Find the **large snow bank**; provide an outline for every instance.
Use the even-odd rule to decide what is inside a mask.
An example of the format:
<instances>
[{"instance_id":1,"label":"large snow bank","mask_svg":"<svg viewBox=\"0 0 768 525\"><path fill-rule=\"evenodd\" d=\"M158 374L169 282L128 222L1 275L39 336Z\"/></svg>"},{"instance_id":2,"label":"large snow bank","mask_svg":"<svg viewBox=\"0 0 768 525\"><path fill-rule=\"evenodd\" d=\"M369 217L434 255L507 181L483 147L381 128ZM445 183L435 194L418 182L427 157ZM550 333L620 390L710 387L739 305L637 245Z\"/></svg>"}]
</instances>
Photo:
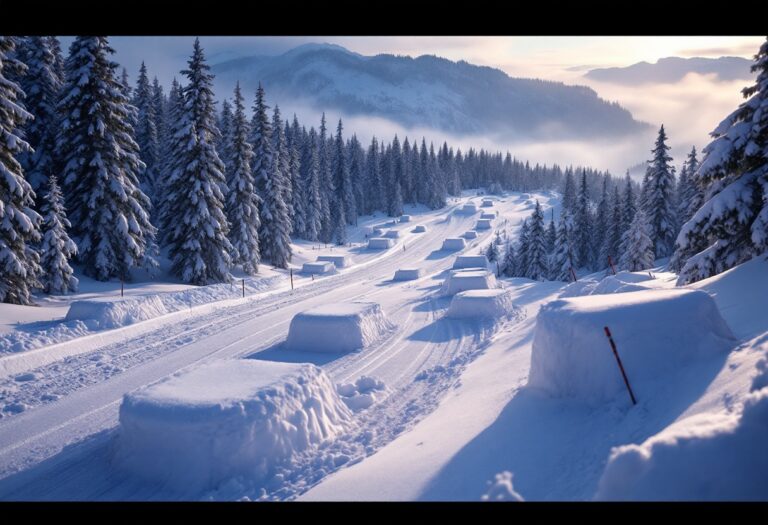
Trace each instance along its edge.
<instances>
[{"instance_id":1,"label":"large snow bank","mask_svg":"<svg viewBox=\"0 0 768 525\"><path fill-rule=\"evenodd\" d=\"M419 268L404 268L396 270L393 280L398 281L416 280L422 276L422 270Z\"/></svg>"},{"instance_id":2,"label":"large snow bank","mask_svg":"<svg viewBox=\"0 0 768 525\"><path fill-rule=\"evenodd\" d=\"M427 227L424 225L416 225L412 230L413 233L424 233L427 231Z\"/></svg>"},{"instance_id":3,"label":"large snow bank","mask_svg":"<svg viewBox=\"0 0 768 525\"><path fill-rule=\"evenodd\" d=\"M120 410L120 425L117 458L123 468L159 483L187 491L212 488L225 479L240 475L259 480L268 478L274 466L289 458L293 453L303 451L343 432L352 415L323 371L314 365L247 360L227 360L212 363L179 373L125 395Z\"/></svg>"},{"instance_id":4,"label":"large snow bank","mask_svg":"<svg viewBox=\"0 0 768 525\"><path fill-rule=\"evenodd\" d=\"M367 244L368 249L374 249L378 250L383 249L388 249L392 247L393 243L392 239L386 238L377 237L369 239L368 246Z\"/></svg>"},{"instance_id":5,"label":"large snow bank","mask_svg":"<svg viewBox=\"0 0 768 525\"><path fill-rule=\"evenodd\" d=\"M444 295L451 295L468 290L479 290L496 288L497 284L494 275L490 272L486 270L452 270L442 285L441 292Z\"/></svg>"},{"instance_id":6,"label":"large snow bank","mask_svg":"<svg viewBox=\"0 0 768 525\"><path fill-rule=\"evenodd\" d=\"M491 219L480 219L476 221L475 230L485 230L490 229L492 228Z\"/></svg>"},{"instance_id":7,"label":"large snow bank","mask_svg":"<svg viewBox=\"0 0 768 525\"><path fill-rule=\"evenodd\" d=\"M319 275L333 273L335 270L335 266L333 262L325 261L319 261L317 262L304 262L302 269L302 273L312 274Z\"/></svg>"},{"instance_id":8,"label":"large snow bank","mask_svg":"<svg viewBox=\"0 0 768 525\"><path fill-rule=\"evenodd\" d=\"M478 235L476 231L472 230L469 230L463 234L464 238L469 240L474 239L476 239Z\"/></svg>"},{"instance_id":9,"label":"large snow bank","mask_svg":"<svg viewBox=\"0 0 768 525\"><path fill-rule=\"evenodd\" d=\"M736 344L736 340L720 314L712 298L705 292L680 289L667 290L653 290L606 296L590 296L555 300L542 306L538 314L532 349L529 385L555 397L573 398L594 405L628 395L604 330L607 325L612 332L620 356L636 397L641 400L653 387L652 383L689 362L729 350Z\"/></svg>"},{"instance_id":10,"label":"large snow bank","mask_svg":"<svg viewBox=\"0 0 768 525\"><path fill-rule=\"evenodd\" d=\"M400 238L401 234L400 230L393 229L389 229L385 234L384 237L390 239L396 239Z\"/></svg>"},{"instance_id":11,"label":"large snow bank","mask_svg":"<svg viewBox=\"0 0 768 525\"><path fill-rule=\"evenodd\" d=\"M334 264L337 268L344 268L349 267L352 263L351 258L347 255L322 255L317 257L317 262L330 262Z\"/></svg>"},{"instance_id":12,"label":"large snow bank","mask_svg":"<svg viewBox=\"0 0 768 525\"><path fill-rule=\"evenodd\" d=\"M768 373L764 372L754 383L752 392L745 399L743 411L740 415L726 414L699 414L678 422L640 444L629 444L613 449L599 484L596 499L605 500L768 500L768 453L765 445L768 440Z\"/></svg>"},{"instance_id":13,"label":"large snow bank","mask_svg":"<svg viewBox=\"0 0 768 525\"><path fill-rule=\"evenodd\" d=\"M459 250L465 248L466 244L463 238L447 238L443 240L442 250L454 250L452 251Z\"/></svg>"},{"instance_id":14,"label":"large snow bank","mask_svg":"<svg viewBox=\"0 0 768 525\"><path fill-rule=\"evenodd\" d=\"M488 318L497 319L507 317L520 316L520 309L513 304L511 291L502 289L486 289L482 290L471 290L458 293L453 296L446 316L454 319L469 318Z\"/></svg>"},{"instance_id":15,"label":"large snow bank","mask_svg":"<svg viewBox=\"0 0 768 525\"><path fill-rule=\"evenodd\" d=\"M321 352L351 352L365 348L376 342L395 328L387 319L378 303L366 302L351 302L349 303L333 303L313 308L295 315L290 324L288 337L285 344L286 348L293 350Z\"/></svg>"},{"instance_id":16,"label":"large snow bank","mask_svg":"<svg viewBox=\"0 0 768 525\"><path fill-rule=\"evenodd\" d=\"M460 255L456 257L453 265L453 269L474 268L478 268L487 269L489 265L488 258L484 255Z\"/></svg>"}]
</instances>

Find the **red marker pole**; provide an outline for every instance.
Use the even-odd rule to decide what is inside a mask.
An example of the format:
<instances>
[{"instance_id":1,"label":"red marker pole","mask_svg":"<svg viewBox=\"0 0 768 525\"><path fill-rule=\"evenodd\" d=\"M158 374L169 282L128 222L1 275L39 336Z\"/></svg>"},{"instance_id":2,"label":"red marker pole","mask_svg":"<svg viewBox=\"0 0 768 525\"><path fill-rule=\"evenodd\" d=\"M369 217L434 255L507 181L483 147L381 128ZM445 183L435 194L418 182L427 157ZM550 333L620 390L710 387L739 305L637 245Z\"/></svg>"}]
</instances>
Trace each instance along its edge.
<instances>
[{"instance_id":1,"label":"red marker pole","mask_svg":"<svg viewBox=\"0 0 768 525\"><path fill-rule=\"evenodd\" d=\"M605 333L608 338L614 355L616 359L622 375L624 381L629 393L633 405L636 405L637 403L629 382L622 363L617 350L616 346L609 329L606 325L604 328Z\"/></svg>"}]
</instances>

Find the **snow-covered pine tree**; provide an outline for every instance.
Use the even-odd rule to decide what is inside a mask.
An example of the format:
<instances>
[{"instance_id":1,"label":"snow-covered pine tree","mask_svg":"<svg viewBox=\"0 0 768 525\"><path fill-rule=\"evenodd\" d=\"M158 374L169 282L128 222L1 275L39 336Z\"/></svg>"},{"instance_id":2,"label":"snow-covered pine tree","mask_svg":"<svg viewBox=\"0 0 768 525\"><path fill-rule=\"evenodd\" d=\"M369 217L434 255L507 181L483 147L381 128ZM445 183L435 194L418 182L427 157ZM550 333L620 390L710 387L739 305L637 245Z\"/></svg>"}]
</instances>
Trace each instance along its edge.
<instances>
[{"instance_id":1,"label":"snow-covered pine tree","mask_svg":"<svg viewBox=\"0 0 768 525\"><path fill-rule=\"evenodd\" d=\"M30 36L23 39L25 49L24 56L27 72L20 79L20 86L26 96L24 100L25 109L35 117L28 121L24 127L24 138L33 149L26 152L20 152L17 158L25 175L37 197L38 204L42 203L43 191L49 175L57 172L58 168L54 155L59 118L56 112L56 105L62 81L57 72L56 58L52 49L52 40L56 37L38 36Z\"/></svg>"},{"instance_id":2,"label":"snow-covered pine tree","mask_svg":"<svg viewBox=\"0 0 768 525\"><path fill-rule=\"evenodd\" d=\"M576 185L573 173L573 169L569 167L566 171L565 176L565 180L563 194L563 209L567 210L571 215L575 214L577 201L576 194Z\"/></svg>"},{"instance_id":3,"label":"snow-covered pine tree","mask_svg":"<svg viewBox=\"0 0 768 525\"><path fill-rule=\"evenodd\" d=\"M527 267L525 272L525 276L534 280L546 280L548 275L549 267L547 260L546 235L543 213L537 199L536 201L536 207L530 219L530 223L528 235L529 242L527 248Z\"/></svg>"},{"instance_id":4,"label":"snow-covered pine tree","mask_svg":"<svg viewBox=\"0 0 768 525\"><path fill-rule=\"evenodd\" d=\"M367 176L365 188L366 198L366 207L364 213L369 214L376 210L385 210L385 204L383 199L384 193L384 188L382 180L381 161L379 151L379 145L375 136L374 136L369 147L366 157L366 174Z\"/></svg>"},{"instance_id":5,"label":"snow-covered pine tree","mask_svg":"<svg viewBox=\"0 0 768 525\"><path fill-rule=\"evenodd\" d=\"M592 244L593 226L593 217L590 207L590 202L589 193L586 176L586 172L582 170L581 182L579 188L576 205L574 220L573 236L574 248L576 255L576 264L580 267L591 267L593 256Z\"/></svg>"},{"instance_id":6,"label":"snow-covered pine tree","mask_svg":"<svg viewBox=\"0 0 768 525\"><path fill-rule=\"evenodd\" d=\"M519 230L518 241L515 248L515 254L514 259L515 263L511 271L511 275L517 277L526 277L527 271L529 264L529 258L530 228L528 219L524 219L522 222Z\"/></svg>"},{"instance_id":7,"label":"snow-covered pine tree","mask_svg":"<svg viewBox=\"0 0 768 525\"><path fill-rule=\"evenodd\" d=\"M334 185L336 192L336 204L339 209L339 214L336 218L335 225L335 239L338 244L346 244L346 224L354 224L357 214L356 205L349 167L349 161L345 144L342 136L343 126L341 118L338 124L336 137L334 145L333 167ZM343 232L340 225L343 225Z\"/></svg>"},{"instance_id":8,"label":"snow-covered pine tree","mask_svg":"<svg viewBox=\"0 0 768 525\"><path fill-rule=\"evenodd\" d=\"M63 83L65 78L65 62L61 47L60 42L56 36L48 36L49 42L49 48L54 58L54 71L57 78Z\"/></svg>"},{"instance_id":9,"label":"snow-covered pine tree","mask_svg":"<svg viewBox=\"0 0 768 525\"><path fill-rule=\"evenodd\" d=\"M71 291L76 293L78 286L78 281L69 262L77 253L77 246L69 237L66 230L71 227L65 212L63 198L55 176L49 176L48 190L41 210L44 218L42 229L42 242L40 248L40 264L42 269L41 280L43 292L51 294L62 294Z\"/></svg>"},{"instance_id":10,"label":"snow-covered pine tree","mask_svg":"<svg viewBox=\"0 0 768 525\"><path fill-rule=\"evenodd\" d=\"M157 76L153 77L152 90L152 101L155 113L155 118L156 130L158 137L158 142L160 145L161 156L162 154L162 144L167 130L165 122L165 117L167 112L166 105L166 101L162 85L158 82Z\"/></svg>"},{"instance_id":11,"label":"snow-covered pine tree","mask_svg":"<svg viewBox=\"0 0 768 525\"><path fill-rule=\"evenodd\" d=\"M440 168L435 152L433 144L430 142L429 159L429 168L432 174L434 184L430 199L429 207L432 209L438 209L444 207L446 203L447 194L443 171Z\"/></svg>"},{"instance_id":12,"label":"snow-covered pine tree","mask_svg":"<svg viewBox=\"0 0 768 525\"><path fill-rule=\"evenodd\" d=\"M622 224L621 228L622 234L627 231L628 231L634 218L637 208L635 193L628 170L625 177L625 184L622 196Z\"/></svg>"},{"instance_id":13,"label":"snow-covered pine tree","mask_svg":"<svg viewBox=\"0 0 768 525\"><path fill-rule=\"evenodd\" d=\"M389 169L383 172L389 177L385 178L388 196L388 204L387 211L389 216L394 217L402 215L403 211L403 186L402 184L405 167L398 137L396 134L388 150L386 159Z\"/></svg>"},{"instance_id":14,"label":"snow-covered pine tree","mask_svg":"<svg viewBox=\"0 0 768 525\"><path fill-rule=\"evenodd\" d=\"M499 247L502 243L499 232L496 232L495 238L488 246L485 251L485 254L489 262L497 262L500 257Z\"/></svg>"},{"instance_id":15,"label":"snow-covered pine tree","mask_svg":"<svg viewBox=\"0 0 768 525\"><path fill-rule=\"evenodd\" d=\"M220 138L216 145L217 151L227 170L227 181L229 181L231 172L232 157L233 153L230 149L234 140L232 129L233 114L232 109L232 105L227 98L222 101L222 108L218 123ZM239 87L239 81L236 86Z\"/></svg>"},{"instance_id":16,"label":"snow-covered pine tree","mask_svg":"<svg viewBox=\"0 0 768 525\"><path fill-rule=\"evenodd\" d=\"M699 166L696 148L693 147L687 158L684 167L687 177L686 185L681 185L680 199L679 224L681 225L687 222L703 204L703 188L700 183L700 179L696 176Z\"/></svg>"},{"instance_id":17,"label":"snow-covered pine tree","mask_svg":"<svg viewBox=\"0 0 768 525\"><path fill-rule=\"evenodd\" d=\"M176 218L168 213L170 198L169 182L176 170L182 170L187 148L187 135L183 131L184 122L183 117L185 111L184 102L179 82L174 77L169 93L165 118L166 133L161 144L162 151L160 176L156 185L158 196L154 211L159 218L159 240L161 245L166 246L169 240L168 234L175 226Z\"/></svg>"},{"instance_id":18,"label":"snow-covered pine tree","mask_svg":"<svg viewBox=\"0 0 768 525\"><path fill-rule=\"evenodd\" d=\"M40 285L38 279L40 274L39 257L31 245L40 240L40 216L32 209L35 195L29 183L25 180L21 167L15 157L18 153L30 151L30 145L19 136L19 128L33 116L22 107L21 100L24 95L17 84L5 78L9 72L17 78L24 73L25 66L9 56L15 51L12 37L0 36L0 175L0 252L0 302L25 305L32 304L29 290Z\"/></svg>"},{"instance_id":19,"label":"snow-covered pine tree","mask_svg":"<svg viewBox=\"0 0 768 525\"><path fill-rule=\"evenodd\" d=\"M667 257L672 254L675 238L676 228L676 216L674 203L675 191L675 181L674 172L671 163L672 159L667 153L670 147L666 145L667 136L662 124L653 151L653 156L647 170L647 180L643 191L645 196L643 209L647 218L649 227L649 233L654 245L655 258Z\"/></svg>"},{"instance_id":20,"label":"snow-covered pine tree","mask_svg":"<svg viewBox=\"0 0 768 525\"><path fill-rule=\"evenodd\" d=\"M620 268L633 272L647 269L653 266L654 260L653 242L650 237L649 232L650 228L644 211L640 208L635 214L634 218L629 230L624 235L622 241L622 256L620 260Z\"/></svg>"},{"instance_id":21,"label":"snow-covered pine tree","mask_svg":"<svg viewBox=\"0 0 768 525\"><path fill-rule=\"evenodd\" d=\"M278 171L280 175L279 179L282 196L282 200L285 204L290 226L289 234L293 227L293 210L291 206L292 200L292 175L290 163L291 158L284 126L277 103L273 112L272 131L274 159Z\"/></svg>"},{"instance_id":22,"label":"snow-covered pine tree","mask_svg":"<svg viewBox=\"0 0 768 525\"><path fill-rule=\"evenodd\" d=\"M294 113L293 121L290 127L287 121L285 130L286 134L288 152L290 157L291 185L291 209L293 213L292 220L292 232L297 236L303 238L306 230L306 180L302 177L301 164L302 139L303 135L298 120Z\"/></svg>"},{"instance_id":23,"label":"snow-covered pine tree","mask_svg":"<svg viewBox=\"0 0 768 525\"><path fill-rule=\"evenodd\" d=\"M355 134L352 137L348 142L347 147L349 162L349 168L351 184L353 192L355 207L354 217L348 217L350 224L357 224L357 220L363 209L364 191L363 187L364 183L363 175L365 170L365 164L364 151Z\"/></svg>"},{"instance_id":24,"label":"snow-covered pine tree","mask_svg":"<svg viewBox=\"0 0 768 525\"><path fill-rule=\"evenodd\" d=\"M104 281L114 277L130 279L130 269L137 266L155 268L157 264L152 255L156 230L149 220L150 200L139 188L138 174L143 167L130 123L136 111L124 93L124 87L116 77L117 64L109 60L113 51L105 37L76 37L70 47L70 53L66 63L66 79L56 110L62 116L57 155L64 167L62 184L72 228L72 235L78 245L78 257L86 275Z\"/></svg>"},{"instance_id":25,"label":"snow-covered pine tree","mask_svg":"<svg viewBox=\"0 0 768 525\"><path fill-rule=\"evenodd\" d=\"M557 235L555 245L555 249L550 260L550 280L569 282L573 281L572 270L575 271L574 265L575 255L573 248L572 237L572 221L569 213L564 207L558 222Z\"/></svg>"},{"instance_id":26,"label":"snow-covered pine tree","mask_svg":"<svg viewBox=\"0 0 768 525\"><path fill-rule=\"evenodd\" d=\"M402 153L402 174L400 178L401 187L401 191L404 201L411 204L415 204L414 196L411 190L413 186L414 176L414 167L411 158L412 158L411 147L408 137L406 136L403 142Z\"/></svg>"},{"instance_id":27,"label":"snow-covered pine tree","mask_svg":"<svg viewBox=\"0 0 768 525\"><path fill-rule=\"evenodd\" d=\"M285 181L280 170L279 160L274 152L273 132L267 112L263 88L260 83L257 91L252 124L252 140L254 155L254 176L257 192L261 198L259 239L262 257L268 260L277 268L287 268L292 256L290 237L291 223L287 204L284 199L286 194Z\"/></svg>"},{"instance_id":28,"label":"snow-covered pine tree","mask_svg":"<svg viewBox=\"0 0 768 525\"><path fill-rule=\"evenodd\" d=\"M141 190L154 202L156 198L156 183L160 161L160 148L156 125L155 105L152 90L147 73L147 69L144 62L142 62L134 95L133 103L137 109L136 140L139 147L140 157L145 165L139 176Z\"/></svg>"},{"instance_id":29,"label":"snow-covered pine tree","mask_svg":"<svg viewBox=\"0 0 768 525\"><path fill-rule=\"evenodd\" d=\"M169 254L172 261L171 272L186 282L199 285L231 281L232 254L234 250L228 238L229 226L224 211L224 194L221 189L226 187L224 166L216 150L215 144L219 136L216 121L212 87L213 77L209 70L200 42L196 38L192 55L188 62L188 69L181 71L188 78L188 84L182 88L184 110L178 139L183 149L176 152L181 156L167 183L168 201L165 223L171 227L168 233Z\"/></svg>"},{"instance_id":30,"label":"snow-covered pine tree","mask_svg":"<svg viewBox=\"0 0 768 525\"><path fill-rule=\"evenodd\" d=\"M301 163L301 169L303 173L303 178L306 182L306 208L305 239L312 241L317 241L322 225L321 215L322 213L321 186L319 163L319 157L318 136L313 126L309 133L308 143L304 149L304 156Z\"/></svg>"},{"instance_id":31,"label":"snow-covered pine tree","mask_svg":"<svg viewBox=\"0 0 768 525\"><path fill-rule=\"evenodd\" d=\"M128 74L127 69L123 66L120 81L120 85L122 89L124 95L128 100L132 100L133 92L132 88L131 88Z\"/></svg>"},{"instance_id":32,"label":"snow-covered pine tree","mask_svg":"<svg viewBox=\"0 0 768 525\"><path fill-rule=\"evenodd\" d=\"M333 228L331 207L333 200L334 190L331 169L331 161L329 143L333 140L328 138L325 115L323 112L321 119L321 125L319 129L318 143L319 151L319 164L321 187L320 185L322 210L321 217L321 229L319 233L319 240L326 244L332 242L333 238Z\"/></svg>"},{"instance_id":33,"label":"snow-covered pine tree","mask_svg":"<svg viewBox=\"0 0 768 525\"><path fill-rule=\"evenodd\" d=\"M229 192L226 201L226 214L230 224L229 239L235 251L233 259L233 264L241 264L244 272L248 275L257 274L260 256L258 230L260 226L259 207L262 199L256 194L251 165L253 154L248 138L250 130L246 119L244 101L238 81L234 93L234 114L230 122L231 126L229 133L230 142L228 146L231 157L227 183Z\"/></svg>"},{"instance_id":34,"label":"snow-covered pine tree","mask_svg":"<svg viewBox=\"0 0 768 525\"><path fill-rule=\"evenodd\" d=\"M610 200L610 210L608 214L606 231L600 251L599 259L601 265L609 266L608 258L610 257L615 266L620 259L621 251L622 231L622 212L621 201L618 186L614 186L613 196Z\"/></svg>"},{"instance_id":35,"label":"snow-covered pine tree","mask_svg":"<svg viewBox=\"0 0 768 525\"><path fill-rule=\"evenodd\" d=\"M424 184L424 176L422 168L419 150L417 141L414 141L411 148L410 157L403 160L410 165L408 188L401 188L403 192L403 197L405 201L413 204L422 202L421 197L424 192L423 186Z\"/></svg>"},{"instance_id":36,"label":"snow-covered pine tree","mask_svg":"<svg viewBox=\"0 0 768 525\"><path fill-rule=\"evenodd\" d=\"M546 249L548 254L554 253L557 235L557 228L554 219L554 208L551 212L551 216L549 224L547 229L546 236Z\"/></svg>"},{"instance_id":37,"label":"snow-covered pine tree","mask_svg":"<svg viewBox=\"0 0 768 525\"><path fill-rule=\"evenodd\" d=\"M684 262L677 284L687 284L724 271L768 250L768 37L755 56L751 71L757 73L755 84L741 91L747 100L721 122L711 134L714 140L703 149L704 157L695 176L701 187L705 188L703 205L682 228L677 240L676 258Z\"/></svg>"},{"instance_id":38,"label":"snow-covered pine tree","mask_svg":"<svg viewBox=\"0 0 768 525\"><path fill-rule=\"evenodd\" d=\"M603 177L601 196L594 218L592 242L593 250L593 256L592 267L596 270L604 268L608 266L607 257L603 255L602 250L609 227L610 206L608 192L608 177Z\"/></svg>"}]
</instances>

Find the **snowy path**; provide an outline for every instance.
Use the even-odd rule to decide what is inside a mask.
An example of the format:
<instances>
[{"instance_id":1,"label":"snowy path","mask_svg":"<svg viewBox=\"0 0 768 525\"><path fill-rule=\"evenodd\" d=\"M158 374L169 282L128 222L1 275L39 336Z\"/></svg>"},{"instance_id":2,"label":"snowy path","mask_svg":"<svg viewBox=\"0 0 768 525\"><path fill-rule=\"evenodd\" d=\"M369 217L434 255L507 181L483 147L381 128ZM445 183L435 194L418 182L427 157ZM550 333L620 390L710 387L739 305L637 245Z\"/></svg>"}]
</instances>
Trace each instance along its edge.
<instances>
[{"instance_id":1,"label":"snowy path","mask_svg":"<svg viewBox=\"0 0 768 525\"><path fill-rule=\"evenodd\" d=\"M0 499L54 498L111 499L157 498L156 487L139 486L108 469L109 448L117 420L117 411L123 394L185 367L208 360L249 356L259 359L313 361L325 368L335 382L345 382L366 374L383 380L393 394L385 401L360 415L361 435L353 435L328 453L344 458L335 462L358 461L389 441L435 407L439 399L488 334L477 327L439 320L448 302L431 298L439 283L434 274L451 266L455 253L437 251L445 237L459 235L473 226L476 218L443 211L417 218L430 227L428 233L405 237L406 250L399 244L388 253L338 275L289 291L269 294L265 297L202 310L149 329L137 324L133 338L131 329L123 329L123 339L28 371L30 380L0 383L11 397L31 408L20 414L0 420L0 479ZM332 360L326 356L292 354L278 348L294 314L320 304L358 299L377 301L398 328L397 333L378 347ZM302 468L300 460L282 485L268 489L280 497L294 497L326 475L330 469ZM398 267L420 265L428 276L418 281L395 283L389 281ZM499 208L514 221L531 212L526 200L512 196ZM490 231L471 244L466 251L489 242ZM215 496L228 497L226 489Z\"/></svg>"}]
</instances>

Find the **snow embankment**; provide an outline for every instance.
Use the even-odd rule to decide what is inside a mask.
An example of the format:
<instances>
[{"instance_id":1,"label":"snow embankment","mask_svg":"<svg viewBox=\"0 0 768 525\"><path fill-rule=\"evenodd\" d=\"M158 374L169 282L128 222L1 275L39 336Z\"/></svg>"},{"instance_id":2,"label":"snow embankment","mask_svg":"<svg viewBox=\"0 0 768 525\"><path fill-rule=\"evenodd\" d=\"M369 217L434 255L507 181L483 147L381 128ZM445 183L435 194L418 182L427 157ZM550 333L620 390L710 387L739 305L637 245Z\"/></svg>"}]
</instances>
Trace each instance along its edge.
<instances>
[{"instance_id":1,"label":"snow embankment","mask_svg":"<svg viewBox=\"0 0 768 525\"><path fill-rule=\"evenodd\" d=\"M395 281L405 281L419 279L424 274L420 268L403 268L396 270L393 279Z\"/></svg>"},{"instance_id":2,"label":"snow embankment","mask_svg":"<svg viewBox=\"0 0 768 525\"><path fill-rule=\"evenodd\" d=\"M230 360L216 362L179 373L125 395L121 406L117 459L122 468L154 482L190 492L212 488L225 479L239 475L258 480L268 478L274 467L294 454L315 446L343 432L350 421L351 413L324 372L314 365L248 360Z\"/></svg>"},{"instance_id":3,"label":"snow embankment","mask_svg":"<svg viewBox=\"0 0 768 525\"><path fill-rule=\"evenodd\" d=\"M464 270L451 270L449 274L444 281L441 290L441 295L454 295L460 292L471 290L485 290L497 288L497 282L494 275L486 270L466 269Z\"/></svg>"},{"instance_id":4,"label":"snow embankment","mask_svg":"<svg viewBox=\"0 0 768 525\"><path fill-rule=\"evenodd\" d=\"M511 292L503 289L488 289L484 290L473 290L461 292L453 296L446 315L450 319L474 319L478 318L495 319L511 318L513 317L522 318L523 314L521 309L514 305Z\"/></svg>"},{"instance_id":5,"label":"snow embankment","mask_svg":"<svg viewBox=\"0 0 768 525\"><path fill-rule=\"evenodd\" d=\"M627 396L621 375L604 330L606 326L610 329L631 385L637 398L641 400L653 391L653 384L657 381L668 379L677 369L697 360L704 359L732 349L738 343L709 294L699 291L675 289L671 290L652 290L607 296L591 296L556 300L542 306L538 314L532 349L531 366L528 385L553 397L572 399L590 404L598 404Z\"/></svg>"},{"instance_id":6,"label":"snow embankment","mask_svg":"<svg viewBox=\"0 0 768 525\"><path fill-rule=\"evenodd\" d=\"M453 251L465 249L466 245L464 238L446 238L443 242L441 250L449 250Z\"/></svg>"},{"instance_id":7,"label":"snow embankment","mask_svg":"<svg viewBox=\"0 0 768 525\"><path fill-rule=\"evenodd\" d=\"M295 315L291 322L285 346L289 350L320 352L354 352L370 346L388 335L395 327L386 317L379 304L370 302L352 302L350 303L333 303L313 308Z\"/></svg>"},{"instance_id":8,"label":"snow embankment","mask_svg":"<svg viewBox=\"0 0 768 525\"><path fill-rule=\"evenodd\" d=\"M377 237L369 239L367 247L368 249L377 250L387 249L391 248L394 244L393 240L389 238Z\"/></svg>"},{"instance_id":9,"label":"snow embankment","mask_svg":"<svg viewBox=\"0 0 768 525\"><path fill-rule=\"evenodd\" d=\"M333 262L327 261L320 261L316 262L307 262L303 264L301 272L305 274L318 275L325 275L335 273L336 267Z\"/></svg>"},{"instance_id":10,"label":"snow embankment","mask_svg":"<svg viewBox=\"0 0 768 525\"><path fill-rule=\"evenodd\" d=\"M700 414L681 420L640 444L631 444L614 448L599 484L596 499L607 500L713 500L768 501L768 453L765 446L768 440L768 363L764 358L757 366L763 370L753 384L752 392L745 398L741 415L725 414Z\"/></svg>"}]
</instances>

